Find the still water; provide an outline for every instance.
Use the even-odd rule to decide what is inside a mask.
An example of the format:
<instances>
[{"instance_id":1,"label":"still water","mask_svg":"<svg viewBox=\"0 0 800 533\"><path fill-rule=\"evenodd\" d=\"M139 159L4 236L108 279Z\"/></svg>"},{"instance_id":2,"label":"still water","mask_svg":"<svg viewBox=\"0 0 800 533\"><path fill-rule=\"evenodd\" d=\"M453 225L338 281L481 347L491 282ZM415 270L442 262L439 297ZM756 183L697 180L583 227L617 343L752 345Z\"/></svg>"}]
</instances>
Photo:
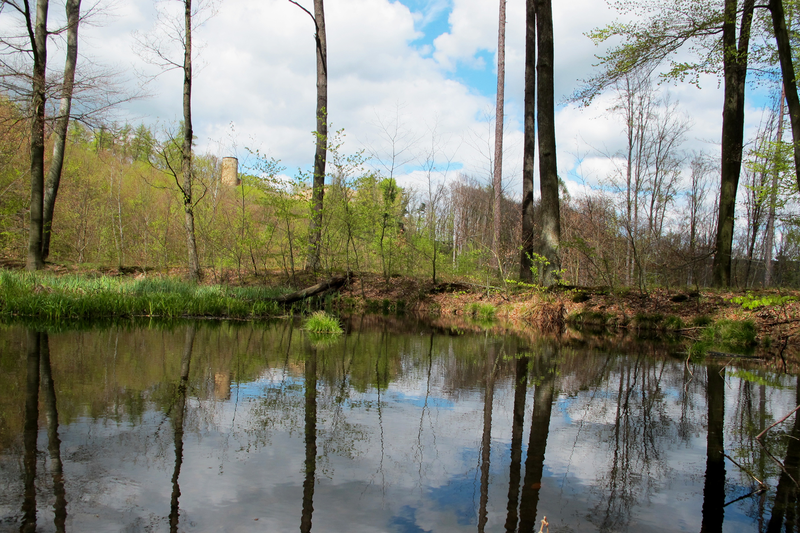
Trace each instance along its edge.
<instances>
[{"instance_id":1,"label":"still water","mask_svg":"<svg viewBox=\"0 0 800 533\"><path fill-rule=\"evenodd\" d=\"M333 341L311 337L288 321L275 324L188 323L46 333L20 326L0 326L0 531L136 532L140 531L381 532L541 531L544 516L551 531L795 531L799 507L794 489L800 457L800 426L793 416L766 432L762 447L754 437L800 404L798 378L713 361L708 365L689 364L658 345L630 343L600 347L577 341L559 343L494 334L471 334L376 318L361 318L348 324L348 334Z\"/></svg>"}]
</instances>

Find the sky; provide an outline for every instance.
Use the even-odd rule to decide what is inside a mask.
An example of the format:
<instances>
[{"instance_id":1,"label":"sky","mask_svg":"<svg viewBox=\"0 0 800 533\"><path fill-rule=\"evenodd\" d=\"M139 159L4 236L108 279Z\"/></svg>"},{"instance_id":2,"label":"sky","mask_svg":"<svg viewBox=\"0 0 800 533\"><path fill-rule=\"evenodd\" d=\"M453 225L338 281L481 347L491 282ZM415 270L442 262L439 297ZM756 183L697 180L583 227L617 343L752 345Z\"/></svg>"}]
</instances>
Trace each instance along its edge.
<instances>
[{"instance_id":1,"label":"sky","mask_svg":"<svg viewBox=\"0 0 800 533\"><path fill-rule=\"evenodd\" d=\"M498 2L483 0L328 0L325 7L328 47L329 91L328 115L331 131L343 130L343 153L362 151L371 156L370 165L388 174L392 152L396 153L394 174L403 185L426 186L429 174L451 180L465 174L481 183L490 184L495 109ZM200 16L204 22L193 33L196 54L193 90L193 120L198 150L220 156L237 156L241 166L253 165L253 151L280 160L289 175L310 168L313 159L315 119L315 54L312 19L287 0L219 0ZM611 95L600 96L589 108L563 102L596 68L598 48L584 33L614 21L618 14L602 0L554 1L556 122L559 172L573 194L602 184L622 143L622 125L610 110ZM182 75L177 71L162 73L144 60L139 42L154 42L160 30L156 22L156 6L180 18L182 2L141 0L111 3L100 0L103 13L81 29L81 58L119 70L131 87L150 79L145 88L149 96L118 107L115 120L148 124L164 132L181 121ZM507 0L504 179L505 194L517 197L521 195L523 78L525 16L523 0ZM715 78L702 78L701 89L688 85L663 85L693 124L685 149L719 153L722 93ZM756 127L761 116L757 109L748 109L748 129ZM180 50L172 48L173 57L180 61ZM299 0L312 11L312 0Z\"/></svg>"}]
</instances>

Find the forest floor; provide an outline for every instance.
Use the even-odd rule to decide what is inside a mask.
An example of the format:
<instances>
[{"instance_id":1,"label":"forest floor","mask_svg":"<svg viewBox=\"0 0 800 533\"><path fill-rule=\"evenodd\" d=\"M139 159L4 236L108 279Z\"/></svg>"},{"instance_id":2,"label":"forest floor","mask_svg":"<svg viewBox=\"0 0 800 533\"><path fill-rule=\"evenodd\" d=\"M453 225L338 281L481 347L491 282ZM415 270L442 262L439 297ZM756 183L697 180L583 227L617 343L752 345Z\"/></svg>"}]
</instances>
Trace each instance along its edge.
<instances>
[{"instance_id":1,"label":"forest floor","mask_svg":"<svg viewBox=\"0 0 800 533\"><path fill-rule=\"evenodd\" d=\"M487 285L464 280L433 281L407 277L394 276L387 279L377 273L350 274L331 302L339 312L350 314L369 312L386 314L407 313L453 324L462 329L485 329L487 308L501 330L520 332L561 331L564 325L597 327L617 333L666 332L679 334L689 339L698 339L702 326L722 320L750 320L755 324L758 344L757 355L763 358L795 363L800 369L800 291L780 289L726 290L715 289L655 288L645 291L624 288L612 290L606 287L557 287L549 289L520 285L510 282ZM203 283L242 286L278 286L302 289L324 280L325 276L300 273L290 279L282 272L240 275L235 271L205 271ZM48 265L47 270L54 274L103 275L135 278L154 275L185 278L185 271L177 269L168 272L150 273L138 268L89 268L70 265ZM0 260L0 267L21 270L22 264Z\"/></svg>"}]
</instances>

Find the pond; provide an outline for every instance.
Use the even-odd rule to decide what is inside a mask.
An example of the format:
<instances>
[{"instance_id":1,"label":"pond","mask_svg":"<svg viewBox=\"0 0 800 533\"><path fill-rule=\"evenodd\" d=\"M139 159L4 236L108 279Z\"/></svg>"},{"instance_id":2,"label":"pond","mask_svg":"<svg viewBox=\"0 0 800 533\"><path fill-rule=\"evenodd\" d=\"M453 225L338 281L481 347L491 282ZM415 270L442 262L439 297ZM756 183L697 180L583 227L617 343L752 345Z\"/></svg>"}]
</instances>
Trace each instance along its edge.
<instances>
[{"instance_id":1,"label":"pond","mask_svg":"<svg viewBox=\"0 0 800 533\"><path fill-rule=\"evenodd\" d=\"M478 334L389 318L363 317L348 322L348 333L334 340L312 337L290 321L271 324L197 323L128 325L83 331L44 332L19 326L0 326L0 530L93 532L180 531L458 532L465 531L762 531L795 530L800 508L792 479L799 479L800 425L792 415L766 432L759 443L755 436L788 414L800 403L798 377L730 365L728 360L691 364L662 344L632 342L596 344L578 339L560 342L489 333Z\"/></svg>"}]
</instances>

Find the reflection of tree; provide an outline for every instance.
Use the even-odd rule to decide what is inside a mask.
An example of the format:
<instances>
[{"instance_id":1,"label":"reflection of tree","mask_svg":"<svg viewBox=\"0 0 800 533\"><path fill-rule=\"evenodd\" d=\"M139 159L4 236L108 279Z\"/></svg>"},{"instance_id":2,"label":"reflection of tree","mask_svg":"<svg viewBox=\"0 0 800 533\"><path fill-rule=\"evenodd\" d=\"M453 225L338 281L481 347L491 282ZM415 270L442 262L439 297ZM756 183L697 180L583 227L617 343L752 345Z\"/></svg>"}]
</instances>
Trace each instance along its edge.
<instances>
[{"instance_id":1,"label":"reflection of tree","mask_svg":"<svg viewBox=\"0 0 800 533\"><path fill-rule=\"evenodd\" d=\"M525 403L527 392L527 383L528 357L520 354L516 360L516 369L512 428L511 451L507 513L505 528L508 533L516 531L518 516L517 508L519 497L519 487L521 475L522 442L525 411Z\"/></svg>"},{"instance_id":2,"label":"reflection of tree","mask_svg":"<svg viewBox=\"0 0 800 533\"><path fill-rule=\"evenodd\" d=\"M525 474L521 497L519 515L520 519L519 532L530 532L535 531L537 511L542 479L544 461L555 389L555 377L556 365L554 359L556 349L555 345L543 344L542 349L542 354L536 359L533 379L536 383L529 441L525 466Z\"/></svg>"},{"instance_id":3,"label":"reflection of tree","mask_svg":"<svg viewBox=\"0 0 800 533\"><path fill-rule=\"evenodd\" d=\"M189 371L196 331L196 326L192 323L187 327L183 353L181 361L181 372L176 401L173 407L173 417L175 456L175 463L172 478L172 488L170 512L169 519L171 532L176 533L179 521L179 500L180 494L179 478L183 457L183 446L184 424L187 391L189 378Z\"/></svg>"},{"instance_id":4,"label":"reflection of tree","mask_svg":"<svg viewBox=\"0 0 800 533\"><path fill-rule=\"evenodd\" d=\"M24 496L22 508L22 532L36 532L36 490L35 486L36 470L36 450L38 430L39 374L40 370L40 334L29 329L27 337L27 371L24 434L23 438L24 444Z\"/></svg>"},{"instance_id":5,"label":"reflection of tree","mask_svg":"<svg viewBox=\"0 0 800 533\"><path fill-rule=\"evenodd\" d=\"M481 444L481 470L480 493L480 501L478 527L479 532L483 532L488 518L487 513L488 496L490 465L491 442L492 415L494 394L496 348L494 345L489 345L486 360L486 379L483 416L483 432Z\"/></svg>"},{"instance_id":6,"label":"reflection of tree","mask_svg":"<svg viewBox=\"0 0 800 533\"><path fill-rule=\"evenodd\" d=\"M315 348L311 347L305 363L305 462L305 477L303 485L302 515L300 528L303 533L311 532L313 508L313 499L315 484L317 447L316 443L317 431L316 425L317 421L317 352Z\"/></svg>"},{"instance_id":7,"label":"reflection of tree","mask_svg":"<svg viewBox=\"0 0 800 533\"><path fill-rule=\"evenodd\" d=\"M702 513L703 514L701 532L721 532L724 518L725 492L724 424L725 402L724 394L725 390L724 370L715 365L708 365L707 370L708 378L707 393L708 415L707 448L707 455L706 472L704 485Z\"/></svg>"},{"instance_id":8,"label":"reflection of tree","mask_svg":"<svg viewBox=\"0 0 800 533\"><path fill-rule=\"evenodd\" d=\"M65 531L65 522L67 514L62 462L60 452L60 439L58 435L58 416L54 383L50 361L49 339L48 334L42 333L40 341L41 371L41 385L44 396L44 405L47 424L48 442L48 450L51 462L53 488L55 499L54 512L55 516L54 521L57 533Z\"/></svg>"},{"instance_id":9,"label":"reflection of tree","mask_svg":"<svg viewBox=\"0 0 800 533\"><path fill-rule=\"evenodd\" d=\"M671 421L666 413L661 385L665 364L660 365L642 353L635 360L624 358L622 366L618 370L612 433L604 438L611 446L611 463L607 472L599 477L601 500L593 509L593 516L600 531L613 531L624 529L631 516L632 509L640 498L648 498L658 479L666 475L667 466L664 460L662 447Z\"/></svg>"},{"instance_id":10,"label":"reflection of tree","mask_svg":"<svg viewBox=\"0 0 800 533\"><path fill-rule=\"evenodd\" d=\"M784 465L785 470L781 472L775 494L775 499L767 529L767 533L780 532L784 523L786 532L795 531L798 526L799 505L797 484L800 479L800 415L795 414L795 420L789 440ZM797 384L796 403L800 406L800 377L797 377Z\"/></svg>"},{"instance_id":11,"label":"reflection of tree","mask_svg":"<svg viewBox=\"0 0 800 533\"><path fill-rule=\"evenodd\" d=\"M24 446L24 493L22 509L21 532L36 532L36 485L37 454L40 378L43 396L48 438L48 450L51 463L53 489L55 498L54 511L54 524L57 532L65 532L66 508L66 498L58 432L58 415L55 390L50 361L48 334L27 330L27 364L26 397L23 438Z\"/></svg>"}]
</instances>

